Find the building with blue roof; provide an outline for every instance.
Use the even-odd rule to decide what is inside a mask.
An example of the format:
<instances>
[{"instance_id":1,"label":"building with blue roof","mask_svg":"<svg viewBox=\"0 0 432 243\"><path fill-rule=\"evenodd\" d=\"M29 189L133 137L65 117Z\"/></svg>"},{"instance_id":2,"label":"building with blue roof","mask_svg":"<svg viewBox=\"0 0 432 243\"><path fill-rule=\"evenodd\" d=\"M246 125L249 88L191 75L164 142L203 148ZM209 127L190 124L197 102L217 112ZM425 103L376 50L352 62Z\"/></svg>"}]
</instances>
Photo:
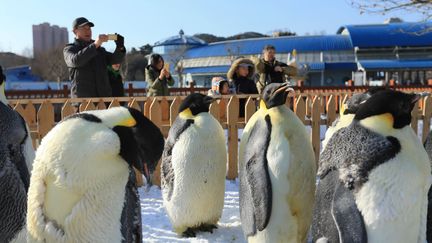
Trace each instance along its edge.
<instances>
[{"instance_id":1,"label":"building with blue roof","mask_svg":"<svg viewBox=\"0 0 432 243\"><path fill-rule=\"evenodd\" d=\"M262 50L265 45L273 45L276 49L276 59L283 62L289 63L293 61L293 50L297 53L295 60L297 64L308 64L310 68L309 74L303 85L312 86L336 86L345 85L345 80L354 79L357 85L364 85L378 80L384 83L392 79L401 84L414 82L423 83L427 80L432 78L432 25L429 21L420 23L394 23L370 25L348 25L340 27L335 35L307 36L290 36L247 39L217 42L208 44L198 38L184 35L182 31L178 35L156 43L154 51L165 56L168 62L176 52L181 59L177 64L182 72L184 78L193 79L198 86L210 86L210 79L215 76L225 76L232 62L239 57L256 58L261 56ZM174 71L174 67L170 68Z\"/></svg>"}]
</instances>

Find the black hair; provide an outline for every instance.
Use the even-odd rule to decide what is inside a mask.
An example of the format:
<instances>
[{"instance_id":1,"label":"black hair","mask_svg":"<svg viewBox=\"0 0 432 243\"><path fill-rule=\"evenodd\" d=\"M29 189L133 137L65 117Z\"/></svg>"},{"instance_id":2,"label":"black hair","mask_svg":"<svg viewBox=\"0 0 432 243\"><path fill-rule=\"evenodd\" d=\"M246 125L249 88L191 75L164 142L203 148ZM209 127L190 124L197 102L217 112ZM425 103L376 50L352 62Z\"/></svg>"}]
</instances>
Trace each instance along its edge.
<instances>
[{"instance_id":1,"label":"black hair","mask_svg":"<svg viewBox=\"0 0 432 243\"><path fill-rule=\"evenodd\" d=\"M150 57L150 64L148 64L154 68L156 68L157 63L158 63L161 59L163 63L164 61L163 57L159 54L155 54L157 53L153 54Z\"/></svg>"},{"instance_id":2,"label":"black hair","mask_svg":"<svg viewBox=\"0 0 432 243\"><path fill-rule=\"evenodd\" d=\"M3 73L3 69L1 65L0 68L0 84L2 84L5 80L6 78L4 74Z\"/></svg>"},{"instance_id":3,"label":"black hair","mask_svg":"<svg viewBox=\"0 0 432 243\"><path fill-rule=\"evenodd\" d=\"M275 50L274 51L276 50L274 46L272 45L265 45L263 49L263 51Z\"/></svg>"},{"instance_id":4,"label":"black hair","mask_svg":"<svg viewBox=\"0 0 432 243\"><path fill-rule=\"evenodd\" d=\"M229 87L229 83L226 79L222 79L224 80L219 81L219 93L222 94L222 88L225 83L228 84L228 89Z\"/></svg>"}]
</instances>

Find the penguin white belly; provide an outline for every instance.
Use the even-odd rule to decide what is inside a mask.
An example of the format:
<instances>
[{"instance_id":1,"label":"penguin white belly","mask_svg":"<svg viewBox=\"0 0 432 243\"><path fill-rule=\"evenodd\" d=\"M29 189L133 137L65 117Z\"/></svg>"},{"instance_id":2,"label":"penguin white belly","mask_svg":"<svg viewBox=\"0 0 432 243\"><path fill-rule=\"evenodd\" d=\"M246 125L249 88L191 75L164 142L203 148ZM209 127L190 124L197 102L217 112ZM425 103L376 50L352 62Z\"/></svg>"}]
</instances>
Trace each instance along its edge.
<instances>
[{"instance_id":1,"label":"penguin white belly","mask_svg":"<svg viewBox=\"0 0 432 243\"><path fill-rule=\"evenodd\" d=\"M195 119L194 123L182 133L173 148L172 157L172 164L174 172L174 187L172 196L170 201L164 200L165 206L170 217L174 228L178 232L182 232L188 227L193 227L203 223L215 224L221 216L224 202L225 179L226 171L227 156L224 133L218 122L209 113L201 113Z\"/></svg>"},{"instance_id":2,"label":"penguin white belly","mask_svg":"<svg viewBox=\"0 0 432 243\"><path fill-rule=\"evenodd\" d=\"M378 242L425 242L427 202L427 194L430 184L430 177L431 171L427 155L420 142L415 136L410 127L392 135L400 141L402 149L394 158L378 166L370 172L368 180L355 195L357 205L363 216L369 242L373 243Z\"/></svg>"},{"instance_id":3,"label":"penguin white belly","mask_svg":"<svg viewBox=\"0 0 432 243\"><path fill-rule=\"evenodd\" d=\"M268 166L272 189L272 210L268 225L263 231L258 231L255 235L248 238L248 243L257 242L297 242L297 223L295 217L293 217L288 200L291 185L288 179L288 171L290 167L291 159L292 159L290 145L283 132L275 132L280 129L273 127L271 139L267 152Z\"/></svg>"}]
</instances>

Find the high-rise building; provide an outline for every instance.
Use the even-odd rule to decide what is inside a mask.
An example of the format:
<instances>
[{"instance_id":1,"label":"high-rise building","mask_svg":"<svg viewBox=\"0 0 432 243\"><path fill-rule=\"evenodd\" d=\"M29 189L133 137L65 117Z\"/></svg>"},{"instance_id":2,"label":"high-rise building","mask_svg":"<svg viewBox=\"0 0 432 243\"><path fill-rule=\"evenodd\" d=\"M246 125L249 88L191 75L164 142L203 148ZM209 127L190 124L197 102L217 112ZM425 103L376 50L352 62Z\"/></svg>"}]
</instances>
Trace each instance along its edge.
<instances>
[{"instance_id":1,"label":"high-rise building","mask_svg":"<svg viewBox=\"0 0 432 243\"><path fill-rule=\"evenodd\" d=\"M68 32L66 27L60 27L56 25L51 26L49 23L44 23L32 26L33 32L33 50L34 58L41 54L45 53L55 48L61 47L68 43Z\"/></svg>"}]
</instances>

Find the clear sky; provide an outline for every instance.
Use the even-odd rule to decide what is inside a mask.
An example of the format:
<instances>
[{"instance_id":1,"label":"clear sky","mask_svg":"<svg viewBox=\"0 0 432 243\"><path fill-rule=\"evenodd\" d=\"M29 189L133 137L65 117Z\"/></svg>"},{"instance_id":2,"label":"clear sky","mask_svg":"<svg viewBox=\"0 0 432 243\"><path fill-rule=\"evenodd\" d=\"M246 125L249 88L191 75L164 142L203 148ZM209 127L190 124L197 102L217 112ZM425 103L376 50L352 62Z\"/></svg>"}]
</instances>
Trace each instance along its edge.
<instances>
[{"instance_id":1,"label":"clear sky","mask_svg":"<svg viewBox=\"0 0 432 243\"><path fill-rule=\"evenodd\" d=\"M93 37L100 33L112 33L117 32L125 36L125 44L128 49L141 46L148 43L152 44L161 39L178 34L179 30L183 29L186 35L192 35L198 33L209 33L225 37L239 33L253 31L267 34L276 29L288 29L300 35L308 34L318 34L323 31L327 34L334 34L340 26L347 24L360 24L381 23L389 17L399 17L409 22L421 20L421 16L405 13L393 13L387 16L377 15L360 15L358 10L351 7L348 0L220 0L216 1L202 0L104 0L75 0L71 1L57 0L0 0L0 22L2 26L0 30L0 51L9 51L21 54L32 53L32 25L46 22L68 28L70 41L74 38L71 29L72 21L77 17L84 16L94 23ZM108 49L112 49L114 44L104 44Z\"/></svg>"}]
</instances>

